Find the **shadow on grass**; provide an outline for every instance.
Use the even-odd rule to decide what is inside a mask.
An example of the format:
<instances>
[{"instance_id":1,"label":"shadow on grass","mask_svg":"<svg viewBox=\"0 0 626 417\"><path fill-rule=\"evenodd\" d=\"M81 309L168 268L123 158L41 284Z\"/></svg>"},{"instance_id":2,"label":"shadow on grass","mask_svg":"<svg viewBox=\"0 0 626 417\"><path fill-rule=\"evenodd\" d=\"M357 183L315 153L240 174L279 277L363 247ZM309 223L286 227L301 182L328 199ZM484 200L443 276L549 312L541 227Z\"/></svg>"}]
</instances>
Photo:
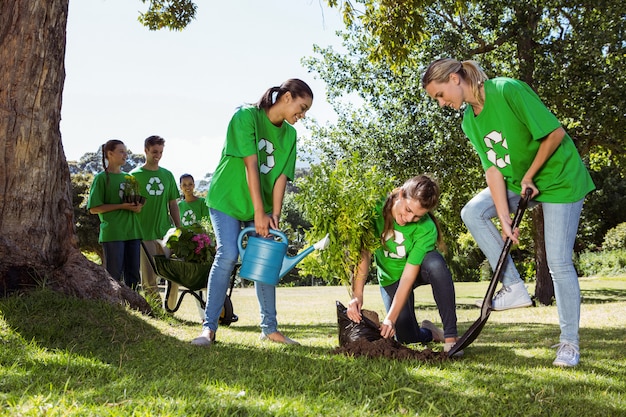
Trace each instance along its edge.
<instances>
[{"instance_id":1,"label":"shadow on grass","mask_svg":"<svg viewBox=\"0 0 626 417\"><path fill-rule=\"evenodd\" d=\"M593 378L574 378L558 370L542 371L552 360L551 353L537 358L520 355L517 351L548 346L558 335L558 328L546 325L494 325L485 330L462 359L435 363L356 358L328 354L328 349L303 346L275 346L263 348L221 341L207 350L163 333L132 312L106 304L72 299L44 292L22 301L0 303L4 319L17 336L10 339L8 348L16 349L9 358L19 362L24 371L7 374L2 384L2 391L42 397L71 393L82 404L115 406L128 412L138 403L158 403L171 413L193 415L276 415L271 405L288 407L289 402L305 403L310 415L345 415L350 412L366 411L365 415L546 415L581 415L581 410L592 410L585 415L615 415L615 406L599 397L608 389ZM584 348L589 362L581 371L586 374L599 373L609 378L621 373L621 382L626 379L618 367L624 339L622 330L583 329ZM287 332L327 335L337 331L329 325L284 325ZM236 331L258 332L257 326L241 326ZM609 370L594 364L609 361ZM610 389L624 389L623 383ZM286 408L281 415L291 415ZM1 363L6 368L13 363ZM42 347L47 353L37 352Z\"/></svg>"},{"instance_id":2,"label":"shadow on grass","mask_svg":"<svg viewBox=\"0 0 626 417\"><path fill-rule=\"evenodd\" d=\"M581 289L581 299L583 304L600 304L626 301L626 290L611 288L603 288L599 289ZM480 297L476 296L474 297L465 297L465 299L470 299L470 302L457 302L457 309L474 309L479 310L474 303L478 300L483 301L483 296ZM431 304L423 305L415 306L426 310L436 308ZM532 297L535 294L531 294Z\"/></svg>"},{"instance_id":3,"label":"shadow on grass","mask_svg":"<svg viewBox=\"0 0 626 417\"><path fill-rule=\"evenodd\" d=\"M626 290L616 289L611 289L606 288L602 289L586 290L581 290L582 303L587 304L594 304L616 302L621 302L626 301Z\"/></svg>"}]
</instances>

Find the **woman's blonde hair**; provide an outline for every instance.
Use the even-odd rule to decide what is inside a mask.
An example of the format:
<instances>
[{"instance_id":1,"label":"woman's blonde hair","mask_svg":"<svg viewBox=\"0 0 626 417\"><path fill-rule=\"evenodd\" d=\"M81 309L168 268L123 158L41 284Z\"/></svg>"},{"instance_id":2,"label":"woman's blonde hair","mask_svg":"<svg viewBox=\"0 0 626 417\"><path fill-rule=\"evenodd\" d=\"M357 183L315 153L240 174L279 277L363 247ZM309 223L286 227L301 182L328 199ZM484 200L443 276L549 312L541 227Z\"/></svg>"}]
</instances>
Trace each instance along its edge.
<instances>
[{"instance_id":1,"label":"woman's blonde hair","mask_svg":"<svg viewBox=\"0 0 626 417\"><path fill-rule=\"evenodd\" d=\"M388 196L384 204L382 212L384 221L383 232L381 236L382 247L386 247L386 236L393 231L394 221L392 210L393 205L398 198L401 192L404 197L419 202L422 208L428 210L428 214L434 222L437 228L437 246L443 252L447 251L443 240L442 235L438 221L432 212L438 205L440 192L438 183L426 175L418 175L406 181L402 186L395 189Z\"/></svg>"},{"instance_id":2,"label":"woman's blonde hair","mask_svg":"<svg viewBox=\"0 0 626 417\"><path fill-rule=\"evenodd\" d=\"M456 74L469 84L473 95L481 105L485 103L480 93L480 87L488 78L477 62L472 60L460 61L450 58L442 58L431 63L428 67L422 78L422 87L424 88L433 81L441 83L448 82L451 74Z\"/></svg>"}]
</instances>

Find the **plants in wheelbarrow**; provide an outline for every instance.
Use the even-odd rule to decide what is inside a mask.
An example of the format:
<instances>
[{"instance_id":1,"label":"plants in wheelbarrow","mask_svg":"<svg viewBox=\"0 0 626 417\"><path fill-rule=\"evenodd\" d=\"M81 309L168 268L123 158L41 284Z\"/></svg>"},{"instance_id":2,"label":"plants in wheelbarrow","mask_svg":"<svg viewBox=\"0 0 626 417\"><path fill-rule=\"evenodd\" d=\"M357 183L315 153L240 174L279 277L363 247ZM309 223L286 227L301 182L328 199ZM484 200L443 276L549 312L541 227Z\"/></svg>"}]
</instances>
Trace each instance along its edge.
<instances>
[{"instance_id":1,"label":"plants in wheelbarrow","mask_svg":"<svg viewBox=\"0 0 626 417\"><path fill-rule=\"evenodd\" d=\"M187 262L196 263L212 263L215 255L215 244L208 230L200 224L193 224L195 225L177 228L175 232L167 239L167 247L171 249L172 253L171 257L183 260Z\"/></svg>"}]
</instances>

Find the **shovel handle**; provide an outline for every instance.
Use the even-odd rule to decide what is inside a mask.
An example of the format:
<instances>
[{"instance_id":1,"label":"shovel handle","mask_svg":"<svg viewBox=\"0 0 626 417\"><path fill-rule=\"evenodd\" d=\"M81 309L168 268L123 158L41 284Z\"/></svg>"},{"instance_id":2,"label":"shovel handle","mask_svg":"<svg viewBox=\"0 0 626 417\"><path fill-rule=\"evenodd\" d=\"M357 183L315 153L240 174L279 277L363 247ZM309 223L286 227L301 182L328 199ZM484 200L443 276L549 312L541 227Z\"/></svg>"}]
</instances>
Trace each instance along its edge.
<instances>
[{"instance_id":1,"label":"shovel handle","mask_svg":"<svg viewBox=\"0 0 626 417\"><path fill-rule=\"evenodd\" d=\"M448 356L451 357L472 343L480 333L486 322L490 314L491 310L492 299L495 293L495 289L503 272L503 266L506 260L512 245L512 240L507 237L494 272L490 282L484 299L482 304L480 316L457 342L448 353ZM528 187L522 199L519 202L513 221L512 230L519 227L524 213L532 196L533 190Z\"/></svg>"},{"instance_id":2,"label":"shovel handle","mask_svg":"<svg viewBox=\"0 0 626 417\"><path fill-rule=\"evenodd\" d=\"M533 191L531 188L527 188L525 193L523 197L520 201L514 217L512 226L512 230L518 228L521 222L523 214L527 207L532 195Z\"/></svg>"},{"instance_id":3,"label":"shovel handle","mask_svg":"<svg viewBox=\"0 0 626 417\"><path fill-rule=\"evenodd\" d=\"M495 269L481 309L483 315L487 315L489 310L491 309L491 299L495 293L495 289L504 271L504 266L513 242L511 238L507 237ZM512 231L519 227L524 213L527 207L533 193L532 189L527 188L524 197L519 201L517 209L513 219L512 227Z\"/></svg>"}]
</instances>

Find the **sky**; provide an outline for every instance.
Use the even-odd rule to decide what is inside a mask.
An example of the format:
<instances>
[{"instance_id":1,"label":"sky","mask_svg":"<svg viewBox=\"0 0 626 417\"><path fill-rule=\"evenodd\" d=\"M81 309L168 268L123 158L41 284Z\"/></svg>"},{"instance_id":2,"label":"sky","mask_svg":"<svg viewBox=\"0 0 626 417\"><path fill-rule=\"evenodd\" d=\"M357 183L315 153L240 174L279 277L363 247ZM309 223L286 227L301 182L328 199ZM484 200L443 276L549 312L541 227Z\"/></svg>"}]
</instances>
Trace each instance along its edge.
<instances>
[{"instance_id":1,"label":"sky","mask_svg":"<svg viewBox=\"0 0 626 417\"><path fill-rule=\"evenodd\" d=\"M69 7L65 66L66 74L62 106L61 135L67 160L79 160L86 152L96 152L103 143L110 139L121 139L132 153L143 153L143 140L154 133L166 139L164 154L160 165L172 171L176 179L184 173L191 173L197 182L217 167L229 120L239 105L256 102L268 88L279 85L288 78L299 78L310 84L315 96L312 108L306 115L322 123L336 120L336 116L326 99L326 85L300 63L302 58L314 56L313 45L333 46L340 51L340 40L335 31L344 29L339 12L324 5L325 0L197 0L197 18L183 31L150 31L138 22L137 16L148 7L139 0L71 0ZM296 126L300 135L307 134L299 122Z\"/></svg>"}]
</instances>

